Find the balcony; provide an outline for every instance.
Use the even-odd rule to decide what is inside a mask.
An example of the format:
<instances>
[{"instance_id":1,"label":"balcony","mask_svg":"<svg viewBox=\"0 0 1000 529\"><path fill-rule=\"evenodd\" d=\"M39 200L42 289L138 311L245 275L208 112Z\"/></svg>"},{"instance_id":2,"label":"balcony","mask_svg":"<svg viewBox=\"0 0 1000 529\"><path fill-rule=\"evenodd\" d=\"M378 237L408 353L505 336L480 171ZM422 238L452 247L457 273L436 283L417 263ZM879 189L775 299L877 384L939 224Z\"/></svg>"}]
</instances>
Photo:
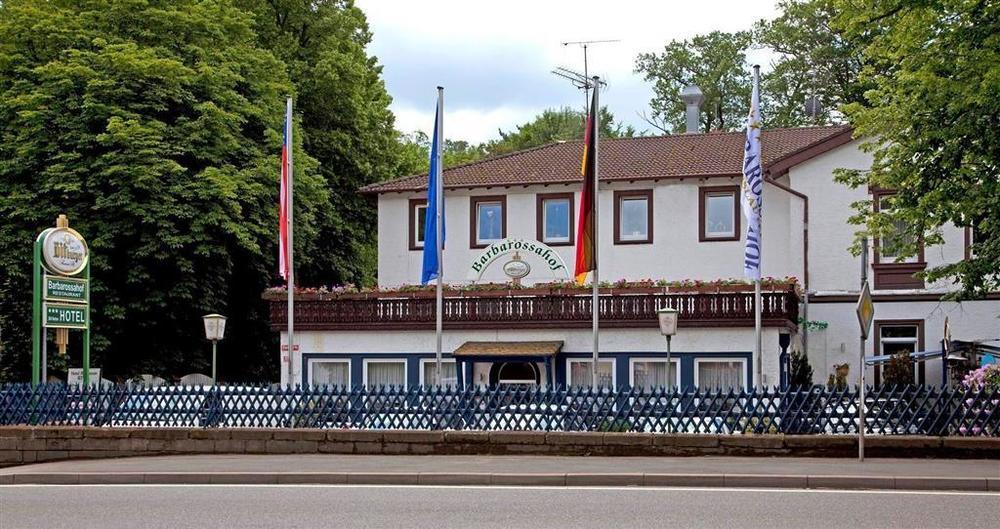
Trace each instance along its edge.
<instances>
[{"instance_id":1,"label":"balcony","mask_svg":"<svg viewBox=\"0 0 1000 529\"><path fill-rule=\"evenodd\" d=\"M584 291L534 293L514 291L448 293L443 300L443 324L445 329L492 329L505 328L534 329L589 328L592 323L592 296ZM679 325L685 327L750 327L754 325L753 292L665 292L661 288L655 292L612 291L599 296L599 312L601 328L657 328L656 311L664 306L679 309ZM295 305L295 330L433 330L435 326L435 299L430 292L409 295L393 293L324 297L297 293ZM794 328L798 317L798 296L793 289L762 293L762 326ZM269 292L264 297L270 302L270 321L274 330L285 330L287 323L285 293Z\"/></svg>"}]
</instances>

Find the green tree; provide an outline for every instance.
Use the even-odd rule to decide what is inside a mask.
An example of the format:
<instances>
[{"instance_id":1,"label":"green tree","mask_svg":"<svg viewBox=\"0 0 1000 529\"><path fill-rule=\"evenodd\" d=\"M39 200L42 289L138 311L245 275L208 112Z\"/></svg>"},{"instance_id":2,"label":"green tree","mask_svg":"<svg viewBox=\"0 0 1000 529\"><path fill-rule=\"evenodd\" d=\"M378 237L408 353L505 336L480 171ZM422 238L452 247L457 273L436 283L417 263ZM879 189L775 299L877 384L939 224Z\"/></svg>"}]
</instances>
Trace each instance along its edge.
<instances>
[{"instance_id":1,"label":"green tree","mask_svg":"<svg viewBox=\"0 0 1000 529\"><path fill-rule=\"evenodd\" d=\"M499 131L501 138L488 143L485 148L489 155L497 155L535 147L558 141L578 140L584 137L586 111L563 107L558 109L546 109L531 121L518 126L514 131L507 132ZM634 128L616 122L613 114L605 107L600 108L600 137L631 137L635 135Z\"/></svg>"},{"instance_id":2,"label":"green tree","mask_svg":"<svg viewBox=\"0 0 1000 529\"><path fill-rule=\"evenodd\" d=\"M790 385L793 387L809 387L813 385L813 379L814 371L806 354L799 351L793 351L790 355Z\"/></svg>"},{"instance_id":3,"label":"green tree","mask_svg":"<svg viewBox=\"0 0 1000 529\"><path fill-rule=\"evenodd\" d=\"M296 111L301 120L304 149L319 162L319 170L330 190L330 207L317 211L317 228L323 232L324 246L309 252L309 259L300 261L297 278L301 284L321 284L340 283L374 284L377 265L375 222L377 214L374 202L356 192L362 186L405 173L403 146L398 141L389 105L391 101L381 77L381 65L366 51L372 37L364 13L350 0L236 0L239 5L254 15L254 26L260 45L270 50L287 65L287 71L299 94Z\"/></svg>"},{"instance_id":4,"label":"green tree","mask_svg":"<svg viewBox=\"0 0 1000 529\"><path fill-rule=\"evenodd\" d=\"M93 363L114 379L146 371L167 376L207 369L210 360L201 330L201 314L218 311L230 315L229 334L221 349L221 377L251 377L267 381L276 368L273 339L260 295L274 269L278 167L285 95L294 93L282 62L257 46L249 17L226 0L9 0L0 5L0 218L0 329L4 343L0 363L3 378L25 380L30 354L31 241L62 212L88 240L92 251ZM316 212L327 209L326 189L315 175L316 165L296 144L299 239L304 248L312 244ZM79 365L79 344L71 342L72 365Z\"/></svg>"},{"instance_id":5,"label":"green tree","mask_svg":"<svg viewBox=\"0 0 1000 529\"><path fill-rule=\"evenodd\" d=\"M961 285L954 297L975 297L1000 288L1000 86L1000 3L969 0L925 0L917 3L883 0L860 3L837 0L836 28L851 38L865 38L869 43L863 50L864 67L860 79L871 86L862 101L849 104L844 109L874 160L870 171L841 171L838 178L852 186L896 190L895 194L877 214L869 201L859 201L853 222L863 225L862 234L892 242L891 252L901 258L917 254L921 243L929 245L942 243L942 228L949 224L972 230L971 258L929 269L924 276L931 281L947 278Z\"/></svg>"},{"instance_id":6,"label":"green tree","mask_svg":"<svg viewBox=\"0 0 1000 529\"><path fill-rule=\"evenodd\" d=\"M643 74L645 80L653 83L654 96L650 103L652 115L646 117L647 122L664 133L684 132L686 104L678 97L682 88L692 84L698 85L704 96L700 116L700 130L705 133L714 130L734 130L746 125L742 117L746 115L751 90L750 69L746 61L745 51L751 45L751 34L747 31L728 33L716 31L684 41L674 40L667 44L661 53L642 53L637 58L634 71Z\"/></svg>"},{"instance_id":7,"label":"green tree","mask_svg":"<svg viewBox=\"0 0 1000 529\"><path fill-rule=\"evenodd\" d=\"M755 46L766 48L776 53L769 72L762 79L762 96L769 124L784 126L797 126L811 124L823 124L844 120L838 109L843 105L862 100L865 86L857 80L861 67L862 36L849 37L830 26L837 13L834 0L781 0L778 5L782 13L772 21L762 20L755 25L753 31ZM816 116L806 115L805 102L814 96L820 105Z\"/></svg>"}]
</instances>

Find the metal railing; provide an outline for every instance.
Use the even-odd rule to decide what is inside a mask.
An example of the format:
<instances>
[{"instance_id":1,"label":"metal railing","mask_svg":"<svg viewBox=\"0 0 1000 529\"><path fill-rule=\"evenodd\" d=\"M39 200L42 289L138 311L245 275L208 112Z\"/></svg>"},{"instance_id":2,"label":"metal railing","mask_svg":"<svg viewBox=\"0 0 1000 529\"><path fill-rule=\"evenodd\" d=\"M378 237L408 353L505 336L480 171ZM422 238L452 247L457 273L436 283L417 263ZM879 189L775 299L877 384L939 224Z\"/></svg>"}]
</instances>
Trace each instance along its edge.
<instances>
[{"instance_id":1,"label":"metal railing","mask_svg":"<svg viewBox=\"0 0 1000 529\"><path fill-rule=\"evenodd\" d=\"M627 388L616 390L582 388L478 387L455 388L435 387L294 387L263 386L167 387L125 386L80 388L53 384L36 386L18 384L0 386L0 425L60 425L122 427L204 427L285 428L289 427L423 430L611 431L674 433L746 434L755 433L818 434L857 434L857 391L822 388L725 390L691 389L676 390ZM915 386L909 387L869 389L866 395L866 433L896 434L1000 436L1000 390L983 391Z\"/></svg>"}]
</instances>

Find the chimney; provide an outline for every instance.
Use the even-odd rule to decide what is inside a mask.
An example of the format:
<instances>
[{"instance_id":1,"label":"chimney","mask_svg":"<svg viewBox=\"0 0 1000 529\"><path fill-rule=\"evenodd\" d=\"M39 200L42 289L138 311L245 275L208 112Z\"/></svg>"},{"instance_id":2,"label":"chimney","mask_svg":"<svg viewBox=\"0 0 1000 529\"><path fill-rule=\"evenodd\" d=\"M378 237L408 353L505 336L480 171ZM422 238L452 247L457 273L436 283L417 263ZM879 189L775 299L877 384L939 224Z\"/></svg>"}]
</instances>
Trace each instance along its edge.
<instances>
[{"instance_id":1,"label":"chimney","mask_svg":"<svg viewBox=\"0 0 1000 529\"><path fill-rule=\"evenodd\" d=\"M703 94L698 86L692 84L682 89L680 95L681 99L686 103L686 133L698 133L699 117L699 110L700 106L703 101Z\"/></svg>"}]
</instances>

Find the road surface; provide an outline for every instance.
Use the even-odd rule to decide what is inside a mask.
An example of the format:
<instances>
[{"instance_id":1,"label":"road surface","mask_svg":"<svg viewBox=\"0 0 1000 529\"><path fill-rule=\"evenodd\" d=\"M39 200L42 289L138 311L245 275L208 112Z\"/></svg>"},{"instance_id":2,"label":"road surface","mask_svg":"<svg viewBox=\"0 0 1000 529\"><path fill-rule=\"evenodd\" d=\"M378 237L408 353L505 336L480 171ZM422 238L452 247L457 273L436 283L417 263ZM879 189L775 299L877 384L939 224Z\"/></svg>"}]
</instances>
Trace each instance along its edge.
<instances>
[{"instance_id":1,"label":"road surface","mask_svg":"<svg viewBox=\"0 0 1000 529\"><path fill-rule=\"evenodd\" d=\"M0 526L4 529L98 529L141 527L145 529L278 528L454 529L517 528L548 528L599 529L657 527L680 527L828 529L832 527L996 529L1000 508L1000 493L727 489L437 487L375 486L75 486L0 486Z\"/></svg>"}]
</instances>

